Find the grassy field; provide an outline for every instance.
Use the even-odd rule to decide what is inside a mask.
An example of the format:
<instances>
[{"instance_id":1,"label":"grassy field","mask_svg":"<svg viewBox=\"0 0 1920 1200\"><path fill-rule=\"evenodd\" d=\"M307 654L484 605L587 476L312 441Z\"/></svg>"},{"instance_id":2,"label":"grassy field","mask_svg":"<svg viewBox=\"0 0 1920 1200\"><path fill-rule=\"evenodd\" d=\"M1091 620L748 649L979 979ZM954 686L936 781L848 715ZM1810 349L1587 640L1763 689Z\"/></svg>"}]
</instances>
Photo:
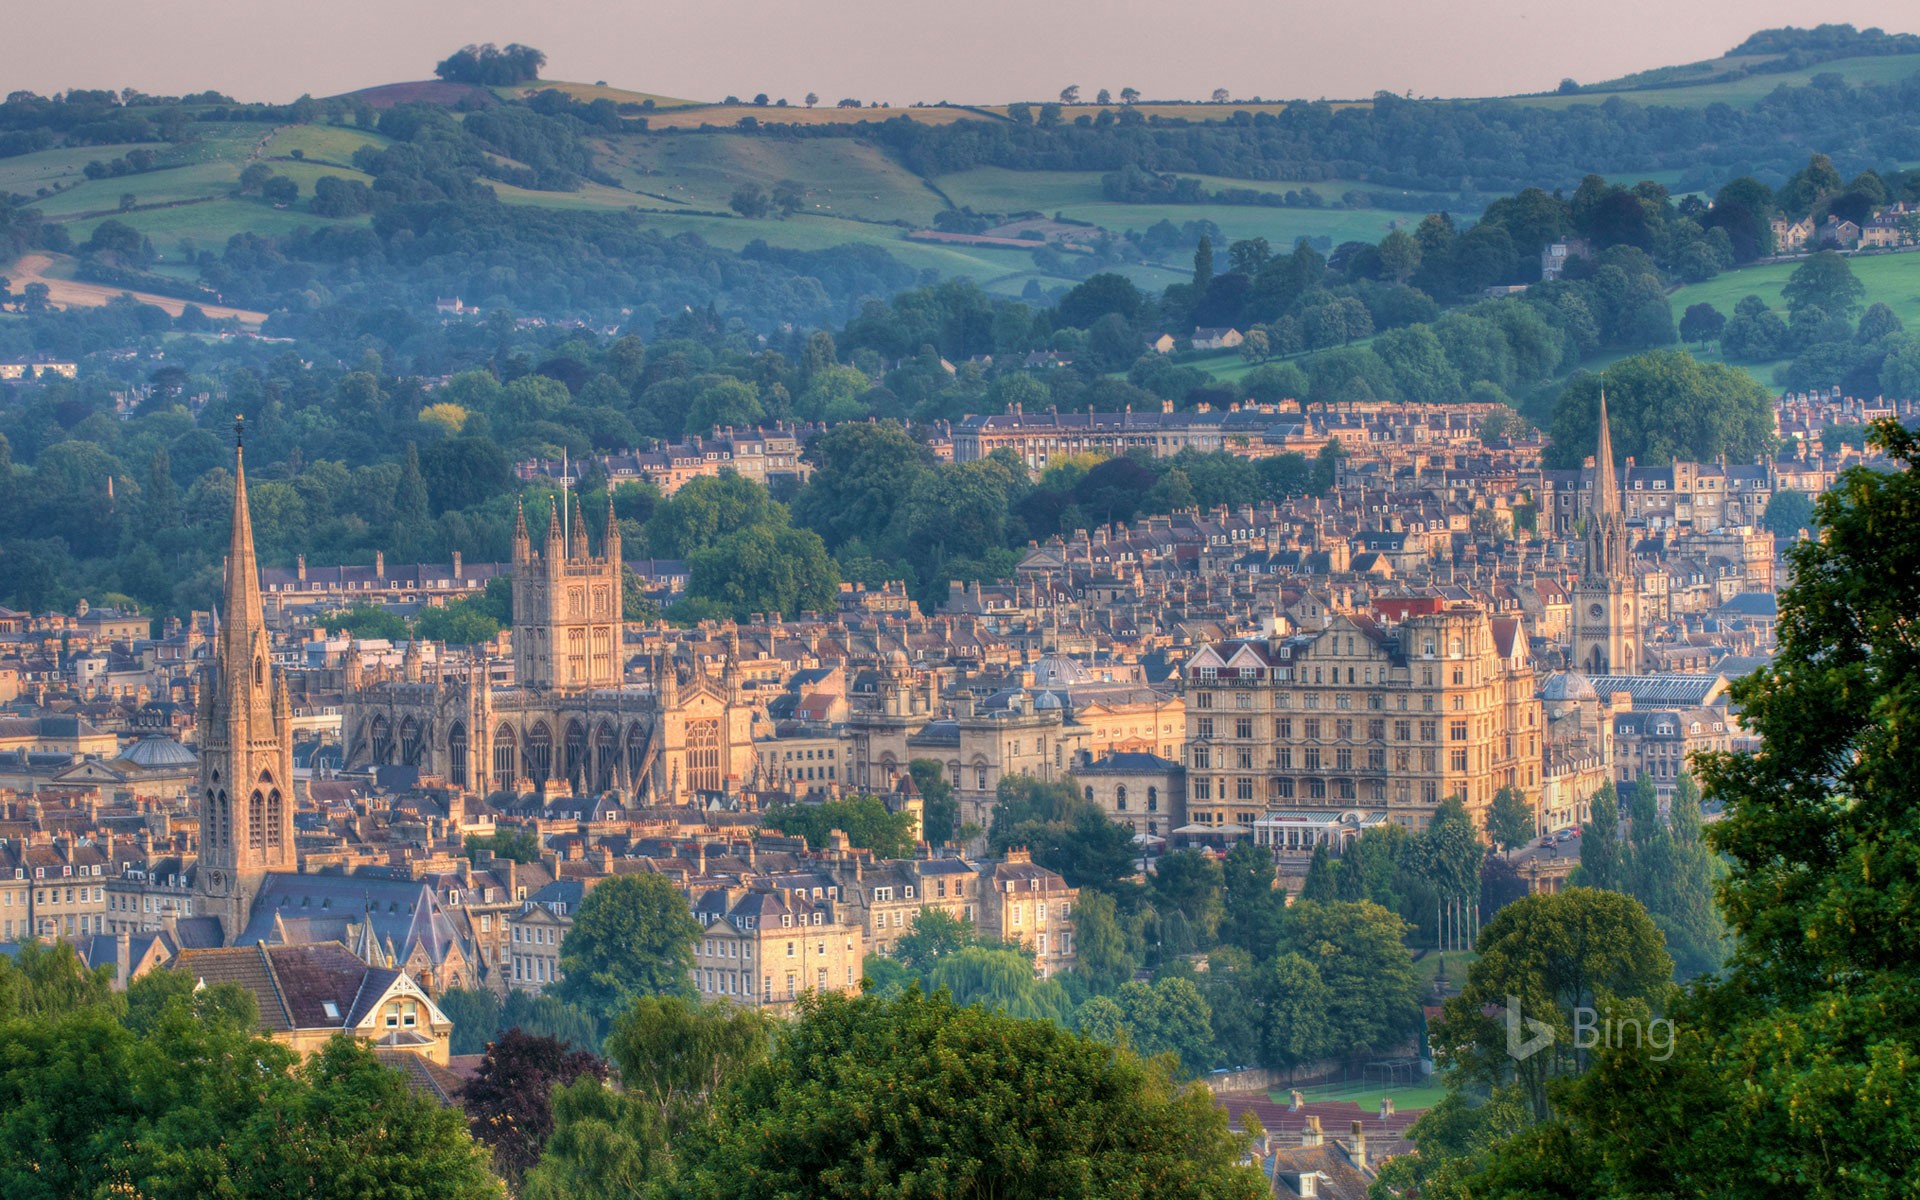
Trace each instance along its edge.
<instances>
[{"instance_id":1,"label":"grassy field","mask_svg":"<svg viewBox=\"0 0 1920 1200\"><path fill-rule=\"evenodd\" d=\"M604 83L587 83L563 81L540 80L532 83L507 87L498 87L491 89L504 99L523 98L543 90L554 90L562 92L582 102L589 103L601 99L608 99L620 104L643 104L651 100L656 110L702 105L703 101L679 98L609 86Z\"/></svg>"},{"instance_id":2,"label":"grassy field","mask_svg":"<svg viewBox=\"0 0 1920 1200\"><path fill-rule=\"evenodd\" d=\"M1417 1086L1383 1087L1377 1084L1333 1084L1299 1090L1307 1103L1352 1101L1368 1112L1378 1113L1382 1098L1392 1098L1397 1112L1424 1111L1439 1103L1446 1095L1446 1087L1435 1084ZM1270 1098L1277 1103L1285 1104L1290 1102L1289 1090L1281 1089L1270 1092Z\"/></svg>"},{"instance_id":3,"label":"grassy field","mask_svg":"<svg viewBox=\"0 0 1920 1200\"><path fill-rule=\"evenodd\" d=\"M605 138L594 145L601 164L629 189L704 209L725 210L733 189L743 182L757 182L769 187L783 179L798 180L807 186L807 211L870 220L905 219L917 225L928 225L945 203L917 177L873 145L849 139L786 140L697 133L664 138ZM642 199L641 204L654 207L658 201Z\"/></svg>"},{"instance_id":4,"label":"grassy field","mask_svg":"<svg viewBox=\"0 0 1920 1200\"><path fill-rule=\"evenodd\" d=\"M1036 211L1094 223L1116 232L1143 231L1165 218L1177 226L1201 218L1216 223L1227 241L1261 236L1277 247L1289 247L1298 237L1329 237L1335 245L1348 240L1378 241L1398 223L1416 223L1418 215L1374 209L1282 208L1231 205L1129 204L1103 199L1098 172L1020 171L988 167L938 177L934 182L956 205L984 212ZM1363 186L1349 181L1325 181L1310 183L1268 183L1200 177L1209 190L1230 186L1282 192L1310 185L1325 198L1337 199L1348 187Z\"/></svg>"},{"instance_id":5,"label":"grassy field","mask_svg":"<svg viewBox=\"0 0 1920 1200\"><path fill-rule=\"evenodd\" d=\"M826 104L812 109L793 104L784 108L743 104L712 104L654 111L646 114L649 129L694 129L704 126L731 128L743 118L750 117L764 124L811 125L854 124L862 122L881 122L904 116L922 124L943 125L965 120L990 121L997 118L987 110L938 106L841 108Z\"/></svg>"},{"instance_id":6,"label":"grassy field","mask_svg":"<svg viewBox=\"0 0 1920 1200\"><path fill-rule=\"evenodd\" d=\"M1560 109L1575 104L1599 104L1614 96L1645 106L1704 107L1717 103L1736 105L1752 104L1782 85L1805 86L1817 74L1836 73L1852 84L1892 82L1920 73L1920 55L1886 55L1834 60L1797 71L1751 75L1738 79L1697 85L1579 93L1571 96L1551 95L1514 98L1512 103Z\"/></svg>"},{"instance_id":7,"label":"grassy field","mask_svg":"<svg viewBox=\"0 0 1920 1200\"><path fill-rule=\"evenodd\" d=\"M1781 289L1799 264L1793 262L1762 265L1726 272L1707 282L1681 287L1670 295L1670 305L1676 325L1688 306L1708 302L1730 318L1737 303L1747 295L1757 295L1784 316L1785 304ZM1920 327L1920 252L1854 257L1848 263L1866 289L1863 304L1885 303L1911 328ZM1773 369L1788 362L1784 358L1773 363L1738 363L1762 380L1773 381ZM1706 361L1725 361L1717 345L1710 348L1688 347L1696 357Z\"/></svg>"}]
</instances>

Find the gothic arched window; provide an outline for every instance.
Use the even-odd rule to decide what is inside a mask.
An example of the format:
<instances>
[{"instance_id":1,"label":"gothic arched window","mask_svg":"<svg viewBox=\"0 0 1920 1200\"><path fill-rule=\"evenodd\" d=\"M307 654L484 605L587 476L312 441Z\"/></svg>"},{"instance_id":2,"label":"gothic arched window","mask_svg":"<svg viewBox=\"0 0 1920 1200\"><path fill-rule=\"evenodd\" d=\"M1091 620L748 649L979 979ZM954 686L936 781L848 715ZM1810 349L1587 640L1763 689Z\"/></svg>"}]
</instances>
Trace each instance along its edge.
<instances>
[{"instance_id":1,"label":"gothic arched window","mask_svg":"<svg viewBox=\"0 0 1920 1200\"><path fill-rule=\"evenodd\" d=\"M268 847L278 849L283 847L282 825L284 820L284 806L282 794L277 788L268 793L266 801L266 843Z\"/></svg>"},{"instance_id":2,"label":"gothic arched window","mask_svg":"<svg viewBox=\"0 0 1920 1200\"><path fill-rule=\"evenodd\" d=\"M256 790L249 798L247 809L247 844L249 849L259 851L265 849L266 803L265 797Z\"/></svg>"}]
</instances>

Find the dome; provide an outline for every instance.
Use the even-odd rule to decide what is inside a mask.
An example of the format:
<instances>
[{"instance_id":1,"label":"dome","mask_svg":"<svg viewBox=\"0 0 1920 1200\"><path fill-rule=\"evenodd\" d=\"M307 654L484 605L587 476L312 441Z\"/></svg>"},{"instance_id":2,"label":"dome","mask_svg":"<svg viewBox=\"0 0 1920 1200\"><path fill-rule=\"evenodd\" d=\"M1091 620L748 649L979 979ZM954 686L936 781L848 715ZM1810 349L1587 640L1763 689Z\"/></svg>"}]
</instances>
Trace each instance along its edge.
<instances>
[{"instance_id":1,"label":"dome","mask_svg":"<svg viewBox=\"0 0 1920 1200\"><path fill-rule=\"evenodd\" d=\"M159 736L150 736L143 739L124 755L126 760L142 767L162 767L195 766L198 761L196 755L178 742Z\"/></svg>"},{"instance_id":2,"label":"dome","mask_svg":"<svg viewBox=\"0 0 1920 1200\"><path fill-rule=\"evenodd\" d=\"M1040 691L1034 696L1034 711L1057 710L1064 708L1062 702L1058 695L1049 691Z\"/></svg>"},{"instance_id":3,"label":"dome","mask_svg":"<svg viewBox=\"0 0 1920 1200\"><path fill-rule=\"evenodd\" d=\"M1049 654L1038 660L1033 667L1033 679L1037 687L1068 687L1087 684L1093 681L1092 673L1084 664L1074 659L1055 654Z\"/></svg>"},{"instance_id":4,"label":"dome","mask_svg":"<svg viewBox=\"0 0 1920 1200\"><path fill-rule=\"evenodd\" d=\"M1598 693L1592 682L1584 675L1577 672L1560 672L1549 676L1542 688L1540 698L1545 701L1592 701L1598 699Z\"/></svg>"}]
</instances>

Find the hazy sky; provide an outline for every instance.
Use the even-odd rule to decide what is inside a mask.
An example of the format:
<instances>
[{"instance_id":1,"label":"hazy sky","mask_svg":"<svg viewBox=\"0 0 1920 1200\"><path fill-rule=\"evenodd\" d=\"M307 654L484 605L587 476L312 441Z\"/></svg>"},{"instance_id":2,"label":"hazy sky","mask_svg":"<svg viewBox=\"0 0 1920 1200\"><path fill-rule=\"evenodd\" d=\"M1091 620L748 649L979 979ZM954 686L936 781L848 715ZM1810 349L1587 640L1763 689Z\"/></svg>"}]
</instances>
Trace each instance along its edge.
<instances>
[{"instance_id":1,"label":"hazy sky","mask_svg":"<svg viewBox=\"0 0 1920 1200\"><path fill-rule=\"evenodd\" d=\"M1585 81L1718 55L1759 28L1836 22L1920 32L1920 6L1909 0L1615 0L1605 5L1546 0L1213 0L1052 3L1029 0L784 0L654 0L330 0L320 3L280 0L0 0L6 54L0 56L0 92L111 86L168 94L211 87L247 100L283 100L429 76L433 62L465 42L525 42L547 51L550 78L595 81L661 94L704 99L763 91L796 101L810 89L830 103L844 96L889 102L1042 99L1075 82L1090 96L1099 88L1137 87L1149 98L1199 97L1225 86L1237 97L1362 97L1381 89L1425 95L1482 95L1547 89L1567 75Z\"/></svg>"}]
</instances>

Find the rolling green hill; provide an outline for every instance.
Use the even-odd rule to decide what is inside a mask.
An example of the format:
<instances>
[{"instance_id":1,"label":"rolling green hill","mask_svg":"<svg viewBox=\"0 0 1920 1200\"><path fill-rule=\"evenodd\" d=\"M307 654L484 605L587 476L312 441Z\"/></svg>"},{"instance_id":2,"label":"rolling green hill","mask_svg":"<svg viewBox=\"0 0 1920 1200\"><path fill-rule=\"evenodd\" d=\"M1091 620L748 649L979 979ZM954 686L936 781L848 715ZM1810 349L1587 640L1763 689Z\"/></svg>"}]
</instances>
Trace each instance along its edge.
<instances>
[{"instance_id":1,"label":"rolling green hill","mask_svg":"<svg viewBox=\"0 0 1920 1200\"><path fill-rule=\"evenodd\" d=\"M1614 96L1641 105L1659 104L1680 107L1706 107L1714 104L1751 105L1781 86L1806 86L1815 76L1834 74L1850 84L1897 82L1920 73L1920 54L1903 54L1838 59L1793 71L1748 74L1738 78L1718 78L1708 82L1692 82L1683 77L1639 87L1595 88L1568 95L1545 95L1514 98L1514 103L1559 109L1578 104L1599 104Z\"/></svg>"},{"instance_id":2,"label":"rolling green hill","mask_svg":"<svg viewBox=\"0 0 1920 1200\"><path fill-rule=\"evenodd\" d=\"M1740 300L1753 294L1784 315L1786 309L1782 288L1799 263L1789 262L1762 265L1729 271L1703 283L1681 287L1670 295L1670 304L1676 324L1688 306L1708 302L1729 318ZM1885 303L1911 329L1920 329L1920 253L1897 253L1854 257L1848 260L1853 272L1866 289L1862 304ZM1773 370L1788 361L1784 357L1771 363L1743 364L1761 378L1771 379ZM1697 358L1724 361L1717 346L1706 349L1692 348Z\"/></svg>"}]
</instances>

